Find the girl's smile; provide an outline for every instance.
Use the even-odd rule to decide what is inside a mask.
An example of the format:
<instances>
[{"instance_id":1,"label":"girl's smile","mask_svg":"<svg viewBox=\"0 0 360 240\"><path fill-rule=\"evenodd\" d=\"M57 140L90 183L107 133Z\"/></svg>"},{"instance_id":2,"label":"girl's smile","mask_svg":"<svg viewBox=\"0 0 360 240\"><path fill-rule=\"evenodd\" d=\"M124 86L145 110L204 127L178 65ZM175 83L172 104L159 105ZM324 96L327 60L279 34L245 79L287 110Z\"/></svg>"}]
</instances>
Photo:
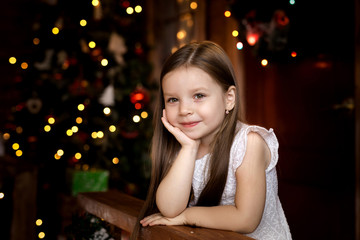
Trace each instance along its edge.
<instances>
[{"instance_id":1,"label":"girl's smile","mask_svg":"<svg viewBox=\"0 0 360 240\"><path fill-rule=\"evenodd\" d=\"M190 128L195 126L200 122L198 121L196 122L189 122L179 123L182 125L186 128Z\"/></svg>"}]
</instances>

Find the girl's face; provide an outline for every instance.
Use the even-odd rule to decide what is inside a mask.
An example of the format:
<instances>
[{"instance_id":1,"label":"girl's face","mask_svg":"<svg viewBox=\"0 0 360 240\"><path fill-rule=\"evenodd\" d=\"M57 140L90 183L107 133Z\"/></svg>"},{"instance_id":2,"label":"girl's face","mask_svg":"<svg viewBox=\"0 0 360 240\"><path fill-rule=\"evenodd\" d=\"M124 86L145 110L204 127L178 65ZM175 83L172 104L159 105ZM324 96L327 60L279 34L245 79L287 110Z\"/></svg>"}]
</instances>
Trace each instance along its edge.
<instances>
[{"instance_id":1,"label":"girl's face","mask_svg":"<svg viewBox=\"0 0 360 240\"><path fill-rule=\"evenodd\" d=\"M224 92L220 85L208 74L199 68L193 67L181 67L166 74L163 79L162 85L164 97L166 116L169 122L174 126L179 128L189 137L195 140L201 140L202 144L210 144L214 136L220 127L225 117L226 106L229 106L229 91L231 91L230 95L234 94L234 89L230 88L227 92Z\"/></svg>"}]
</instances>

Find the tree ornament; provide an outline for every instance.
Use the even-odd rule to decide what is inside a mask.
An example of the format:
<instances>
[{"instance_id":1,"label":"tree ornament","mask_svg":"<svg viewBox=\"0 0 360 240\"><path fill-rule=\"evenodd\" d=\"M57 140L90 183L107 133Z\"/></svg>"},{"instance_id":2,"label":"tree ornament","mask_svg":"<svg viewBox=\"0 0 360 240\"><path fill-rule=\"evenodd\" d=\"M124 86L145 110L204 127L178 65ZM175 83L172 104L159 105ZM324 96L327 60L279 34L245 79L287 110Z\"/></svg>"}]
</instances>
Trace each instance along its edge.
<instances>
[{"instance_id":1,"label":"tree ornament","mask_svg":"<svg viewBox=\"0 0 360 240\"><path fill-rule=\"evenodd\" d=\"M114 106L115 104L115 92L114 85L111 83L105 88L103 93L99 99L99 101L102 105L107 106Z\"/></svg>"},{"instance_id":2,"label":"tree ornament","mask_svg":"<svg viewBox=\"0 0 360 240\"><path fill-rule=\"evenodd\" d=\"M55 50L53 49L47 49L45 52L45 57L43 61L44 62L35 62L34 65L35 68L41 71L44 70L50 70L51 66L51 61L53 56L55 52Z\"/></svg>"},{"instance_id":3,"label":"tree ornament","mask_svg":"<svg viewBox=\"0 0 360 240\"><path fill-rule=\"evenodd\" d=\"M130 95L130 101L134 104L139 103L143 105L145 105L149 103L150 99L150 95L148 91L142 86L138 86Z\"/></svg>"},{"instance_id":4,"label":"tree ornament","mask_svg":"<svg viewBox=\"0 0 360 240\"><path fill-rule=\"evenodd\" d=\"M65 50L62 50L58 52L57 55L57 64L60 66L64 66L64 63L67 61L68 55Z\"/></svg>"},{"instance_id":5,"label":"tree ornament","mask_svg":"<svg viewBox=\"0 0 360 240\"><path fill-rule=\"evenodd\" d=\"M115 32L112 32L110 36L110 39L108 45L108 49L114 56L116 62L121 65L124 65L125 63L123 56L127 51L127 47L126 47L124 38Z\"/></svg>"},{"instance_id":6,"label":"tree ornament","mask_svg":"<svg viewBox=\"0 0 360 240\"><path fill-rule=\"evenodd\" d=\"M36 95L38 94L34 92L32 97L26 101L26 106L28 110L31 114L38 114L42 107L42 103L41 99Z\"/></svg>"}]
</instances>

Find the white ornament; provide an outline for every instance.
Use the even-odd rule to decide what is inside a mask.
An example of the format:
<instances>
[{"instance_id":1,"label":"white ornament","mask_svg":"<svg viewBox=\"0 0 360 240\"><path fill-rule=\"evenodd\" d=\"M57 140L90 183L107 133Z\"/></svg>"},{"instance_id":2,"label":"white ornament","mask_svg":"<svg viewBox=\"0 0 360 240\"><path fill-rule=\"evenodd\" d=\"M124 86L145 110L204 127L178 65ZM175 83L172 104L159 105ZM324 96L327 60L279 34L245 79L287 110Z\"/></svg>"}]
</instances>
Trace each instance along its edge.
<instances>
[{"instance_id":1,"label":"white ornament","mask_svg":"<svg viewBox=\"0 0 360 240\"><path fill-rule=\"evenodd\" d=\"M112 33L111 33L108 45L108 50L114 54L115 61L119 64L122 65L125 63L123 57L123 53L124 55L127 51L127 47L126 47L124 38L118 34L114 32Z\"/></svg>"},{"instance_id":2,"label":"white ornament","mask_svg":"<svg viewBox=\"0 0 360 240\"><path fill-rule=\"evenodd\" d=\"M50 70L51 66L51 61L53 56L55 52L54 49L47 49L45 52L45 57L43 61L44 62L36 62L34 63L34 67L41 71L42 70Z\"/></svg>"},{"instance_id":3,"label":"white ornament","mask_svg":"<svg viewBox=\"0 0 360 240\"><path fill-rule=\"evenodd\" d=\"M99 101L102 105L107 106L114 106L115 104L115 90L113 84L109 84L105 89L103 93L99 99Z\"/></svg>"}]
</instances>

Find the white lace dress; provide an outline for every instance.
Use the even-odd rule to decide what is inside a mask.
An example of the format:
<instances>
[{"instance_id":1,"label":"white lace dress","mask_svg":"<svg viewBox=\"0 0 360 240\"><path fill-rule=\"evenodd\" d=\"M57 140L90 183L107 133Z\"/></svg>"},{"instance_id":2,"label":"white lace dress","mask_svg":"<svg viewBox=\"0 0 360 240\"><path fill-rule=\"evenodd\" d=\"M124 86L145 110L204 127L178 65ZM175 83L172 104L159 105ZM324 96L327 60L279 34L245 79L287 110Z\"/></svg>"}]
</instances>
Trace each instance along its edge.
<instances>
[{"instance_id":1,"label":"white lace dress","mask_svg":"<svg viewBox=\"0 0 360 240\"><path fill-rule=\"evenodd\" d=\"M278 195L278 185L276 169L275 167L278 160L278 141L272 129L268 130L258 126L251 126L239 123L238 126L240 129L235 137L231 150L228 174L225 188L221 200L220 205L234 205L236 186L236 179L235 174L236 170L242 163L245 153L247 141L247 136L250 131L255 132L261 135L267 144L271 152L271 161L266 171L266 200L262 220L255 231L246 235L259 240L287 240L291 239L290 230L283 210ZM190 207L195 205L198 199L200 194L204 187L206 182L209 155L205 155L203 158L196 160L194 174L192 183L194 192L194 198L189 204Z\"/></svg>"}]
</instances>

